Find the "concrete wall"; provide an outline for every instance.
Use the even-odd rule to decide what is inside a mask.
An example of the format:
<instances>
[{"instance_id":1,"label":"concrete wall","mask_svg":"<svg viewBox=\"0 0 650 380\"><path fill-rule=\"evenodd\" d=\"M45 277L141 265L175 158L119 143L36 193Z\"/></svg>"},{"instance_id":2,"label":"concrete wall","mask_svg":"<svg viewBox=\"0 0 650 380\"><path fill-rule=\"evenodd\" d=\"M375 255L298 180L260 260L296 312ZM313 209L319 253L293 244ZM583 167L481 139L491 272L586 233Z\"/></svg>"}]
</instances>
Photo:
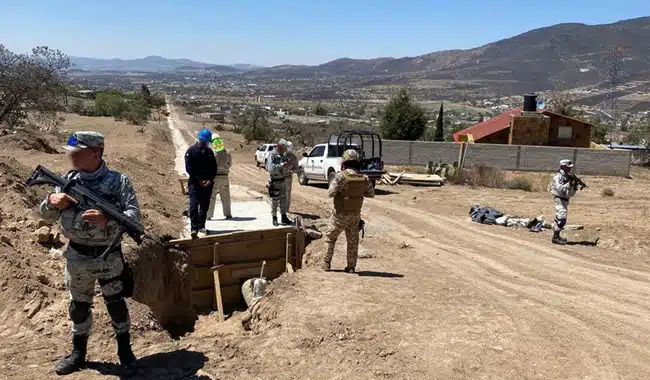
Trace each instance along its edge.
<instances>
[{"instance_id":1,"label":"concrete wall","mask_svg":"<svg viewBox=\"0 0 650 380\"><path fill-rule=\"evenodd\" d=\"M498 168L502 170L525 171L557 171L560 159L572 159L576 167L576 173L592 175L623 176L630 176L631 151L560 147L513 145L479 144L467 144L465 158L465 167L476 165L484 165ZM458 161L461 143L383 140L383 155L385 164L392 165L425 165L429 161L435 162L439 160L448 163Z\"/></svg>"}]
</instances>

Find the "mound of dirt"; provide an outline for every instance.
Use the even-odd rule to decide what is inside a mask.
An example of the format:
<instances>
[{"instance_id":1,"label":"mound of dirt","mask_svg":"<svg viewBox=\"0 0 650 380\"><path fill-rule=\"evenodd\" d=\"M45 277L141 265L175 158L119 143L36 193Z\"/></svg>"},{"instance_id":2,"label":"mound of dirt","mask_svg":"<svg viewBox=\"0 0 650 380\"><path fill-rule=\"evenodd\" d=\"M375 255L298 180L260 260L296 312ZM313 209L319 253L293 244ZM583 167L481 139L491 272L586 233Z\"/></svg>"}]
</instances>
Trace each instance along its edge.
<instances>
[{"instance_id":1,"label":"mound of dirt","mask_svg":"<svg viewBox=\"0 0 650 380\"><path fill-rule=\"evenodd\" d=\"M44 325L48 325L48 331L66 335L70 332L67 314L68 298L64 283L64 261L59 251L52 251L53 246L44 246L35 241L33 232L46 224L40 220L37 212L39 203L48 191L46 187L26 187L24 181L32 171L13 158L0 156L0 280L0 315L7 329L16 326L31 326L30 333L36 334L44 330ZM160 331L161 327L147 306L132 302L132 320L140 331ZM104 308L99 308L97 328L93 329L100 335L112 335L110 322ZM56 224L52 229L53 234L60 234ZM51 324L55 321L67 322ZM100 321L106 319L107 324Z\"/></svg>"},{"instance_id":2,"label":"mound of dirt","mask_svg":"<svg viewBox=\"0 0 650 380\"><path fill-rule=\"evenodd\" d=\"M29 126L14 130L4 130L0 131L0 146L7 148L12 148L24 150L44 152L50 154L61 153L60 145L61 147L65 141L65 137L57 132L50 132L47 134L34 127Z\"/></svg>"},{"instance_id":3,"label":"mound of dirt","mask_svg":"<svg viewBox=\"0 0 650 380\"><path fill-rule=\"evenodd\" d=\"M188 256L182 251L164 248L160 243L147 239L142 245L135 247L124 255L134 271L134 300L146 305L150 308L158 323L175 338L193 330L197 316L191 304L191 283L189 273L189 263Z\"/></svg>"}]
</instances>

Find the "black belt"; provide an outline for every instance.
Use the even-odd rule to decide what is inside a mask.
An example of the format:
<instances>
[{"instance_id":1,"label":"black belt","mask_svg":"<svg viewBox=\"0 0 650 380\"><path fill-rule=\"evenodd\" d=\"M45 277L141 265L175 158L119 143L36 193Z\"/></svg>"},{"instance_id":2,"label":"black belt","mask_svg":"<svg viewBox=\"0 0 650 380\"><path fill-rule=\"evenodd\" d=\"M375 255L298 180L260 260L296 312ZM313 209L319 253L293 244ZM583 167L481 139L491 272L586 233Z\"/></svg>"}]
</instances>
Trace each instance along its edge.
<instances>
[{"instance_id":1,"label":"black belt","mask_svg":"<svg viewBox=\"0 0 650 380\"><path fill-rule=\"evenodd\" d=\"M68 245L81 255L93 257L98 257L102 255L110 246L90 246L77 243L70 241ZM121 248L121 244L114 247L110 252L118 252Z\"/></svg>"},{"instance_id":2,"label":"black belt","mask_svg":"<svg viewBox=\"0 0 650 380\"><path fill-rule=\"evenodd\" d=\"M277 182L283 182L285 181L285 177L280 178L272 179L271 180L272 183Z\"/></svg>"},{"instance_id":3,"label":"black belt","mask_svg":"<svg viewBox=\"0 0 650 380\"><path fill-rule=\"evenodd\" d=\"M555 197L564 201L569 202L569 198L565 198L557 196L555 196Z\"/></svg>"}]
</instances>

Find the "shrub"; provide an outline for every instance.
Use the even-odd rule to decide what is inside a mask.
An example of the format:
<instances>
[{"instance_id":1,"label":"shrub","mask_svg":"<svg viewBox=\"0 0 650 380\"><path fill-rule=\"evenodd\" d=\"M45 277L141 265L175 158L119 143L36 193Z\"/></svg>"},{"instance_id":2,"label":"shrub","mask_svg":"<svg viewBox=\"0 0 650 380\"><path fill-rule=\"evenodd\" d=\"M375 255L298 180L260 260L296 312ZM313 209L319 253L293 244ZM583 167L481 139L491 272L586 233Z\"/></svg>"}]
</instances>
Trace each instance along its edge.
<instances>
[{"instance_id":1,"label":"shrub","mask_svg":"<svg viewBox=\"0 0 650 380\"><path fill-rule=\"evenodd\" d=\"M383 115L380 126L382 137L387 139L402 140L416 140L423 136L427 126L427 118L423 108L413 101L407 90L403 88L396 94L386 106Z\"/></svg>"},{"instance_id":2,"label":"shrub","mask_svg":"<svg viewBox=\"0 0 650 380\"><path fill-rule=\"evenodd\" d=\"M609 188L604 188L602 191L602 196L606 196L609 197L614 196L615 193L613 189Z\"/></svg>"},{"instance_id":3,"label":"shrub","mask_svg":"<svg viewBox=\"0 0 650 380\"><path fill-rule=\"evenodd\" d=\"M530 192L533 188L533 181L529 177L523 176L517 176L505 182L508 189L516 189Z\"/></svg>"},{"instance_id":4,"label":"shrub","mask_svg":"<svg viewBox=\"0 0 650 380\"><path fill-rule=\"evenodd\" d=\"M82 101L77 99L70 104L68 108L71 113L80 114L82 113L84 109L84 105Z\"/></svg>"}]
</instances>

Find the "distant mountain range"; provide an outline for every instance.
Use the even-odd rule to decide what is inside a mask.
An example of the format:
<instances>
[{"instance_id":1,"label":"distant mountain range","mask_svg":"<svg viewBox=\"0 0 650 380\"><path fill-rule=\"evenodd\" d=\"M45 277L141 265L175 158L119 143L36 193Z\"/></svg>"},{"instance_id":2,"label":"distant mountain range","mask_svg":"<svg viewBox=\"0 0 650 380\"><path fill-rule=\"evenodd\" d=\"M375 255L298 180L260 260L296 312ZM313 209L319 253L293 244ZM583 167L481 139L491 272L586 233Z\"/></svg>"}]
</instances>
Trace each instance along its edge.
<instances>
[{"instance_id":1,"label":"distant mountain range","mask_svg":"<svg viewBox=\"0 0 650 380\"><path fill-rule=\"evenodd\" d=\"M506 39L468 50L455 50L435 52L415 57L363 59L342 58L317 66L279 66L256 71L252 74L289 78L333 75L365 80L370 84L405 82L415 79L430 80L471 81L483 86L503 87L503 93L510 91L533 91L554 88L564 88L597 83L605 79L608 54L615 47L623 48L622 82L637 79L650 80L650 16L601 25L590 25L575 23L560 24L534 30Z\"/></svg>"},{"instance_id":2,"label":"distant mountain range","mask_svg":"<svg viewBox=\"0 0 650 380\"><path fill-rule=\"evenodd\" d=\"M159 56L147 56L147 57L135 59L107 59L80 57L70 57L74 70L99 71L135 71L154 72L176 70L194 70L203 69L216 72L230 73L251 71L263 67L249 64L219 65L199 62L188 59L171 59Z\"/></svg>"},{"instance_id":3,"label":"distant mountain range","mask_svg":"<svg viewBox=\"0 0 650 380\"><path fill-rule=\"evenodd\" d=\"M600 25L589 25L577 23L566 23L538 29L472 49L435 52L415 57L362 59L341 58L318 66L286 65L267 68L243 64L224 66L192 61L188 59L170 59L154 56L131 60L110 59L72 58L75 68L90 70L129 70L160 71L193 68L230 73L246 71L252 77L267 77L277 79L289 79L334 76L354 80L359 84L405 83L415 80L430 80L453 81L458 84L479 87L503 88L503 93L542 90L552 88L565 88L598 83L604 80L607 69L607 57L612 48L619 47L624 50L621 82L639 79L650 81L650 16Z\"/></svg>"}]
</instances>

